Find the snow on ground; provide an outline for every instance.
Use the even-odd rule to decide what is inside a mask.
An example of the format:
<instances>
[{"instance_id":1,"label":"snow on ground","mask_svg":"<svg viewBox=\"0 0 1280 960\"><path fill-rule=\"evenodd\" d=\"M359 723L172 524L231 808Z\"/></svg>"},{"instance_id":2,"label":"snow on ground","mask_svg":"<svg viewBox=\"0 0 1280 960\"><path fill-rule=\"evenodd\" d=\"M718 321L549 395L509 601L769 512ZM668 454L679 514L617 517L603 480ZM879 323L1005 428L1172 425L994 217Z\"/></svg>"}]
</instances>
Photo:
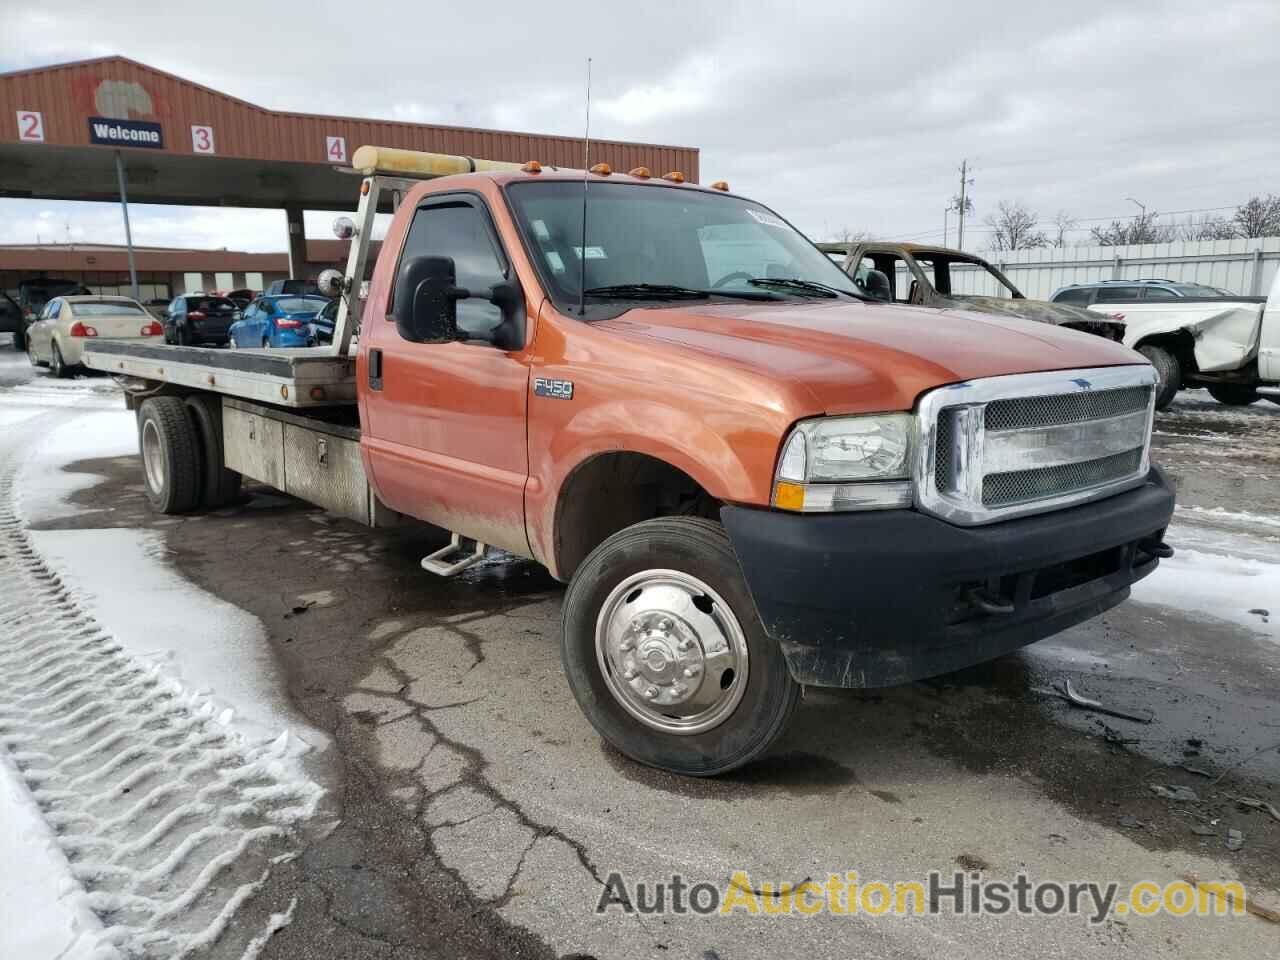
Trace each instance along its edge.
<instances>
[{"instance_id":1,"label":"snow on ground","mask_svg":"<svg viewBox=\"0 0 1280 960\"><path fill-rule=\"evenodd\" d=\"M0 393L0 553L0 865L21 864L22 870L0 869L0 960L181 955L256 957L271 934L292 920L292 910L274 915L256 932L237 923L238 912L257 892L276 861L296 855L300 833L312 831L323 792L303 763L328 741L291 710L259 620L185 581L166 561L161 533L123 529L30 531L29 524L78 514L66 499L100 478L63 469L78 460L137 454L135 420L110 382L40 379Z\"/></svg>"},{"instance_id":2,"label":"snow on ground","mask_svg":"<svg viewBox=\"0 0 1280 960\"><path fill-rule=\"evenodd\" d=\"M1207 553L1185 548L1178 549L1173 558L1162 561L1156 574L1134 585L1132 595L1135 600L1177 609L1192 615L1206 616L1238 624L1280 643L1280 565L1244 558Z\"/></svg>"},{"instance_id":3,"label":"snow on ground","mask_svg":"<svg viewBox=\"0 0 1280 960\"><path fill-rule=\"evenodd\" d=\"M282 692L283 685L262 624L253 616L203 590L181 577L165 561L164 537L157 532L126 529L31 531L30 540L47 563L70 588L76 604L114 637L135 659L158 665L162 674L214 705L218 721L253 743L271 742L286 732L294 753L328 745L328 739L292 710Z\"/></svg>"},{"instance_id":4,"label":"snow on ground","mask_svg":"<svg viewBox=\"0 0 1280 960\"><path fill-rule=\"evenodd\" d=\"M18 491L21 512L28 523L41 523L82 513L81 509L67 502L73 494L94 485L101 479L94 474L65 472L67 464L78 461L136 454L138 450L136 421L133 413L120 408L111 410L95 410L62 422L52 428L29 456L19 476Z\"/></svg>"},{"instance_id":5,"label":"snow on ground","mask_svg":"<svg viewBox=\"0 0 1280 960\"><path fill-rule=\"evenodd\" d=\"M7 755L0 751L0 864L8 881L0 879L0 945L4 957L16 960L86 960L94 956L102 926L87 904L87 896L71 874L71 869L52 832Z\"/></svg>"}]
</instances>

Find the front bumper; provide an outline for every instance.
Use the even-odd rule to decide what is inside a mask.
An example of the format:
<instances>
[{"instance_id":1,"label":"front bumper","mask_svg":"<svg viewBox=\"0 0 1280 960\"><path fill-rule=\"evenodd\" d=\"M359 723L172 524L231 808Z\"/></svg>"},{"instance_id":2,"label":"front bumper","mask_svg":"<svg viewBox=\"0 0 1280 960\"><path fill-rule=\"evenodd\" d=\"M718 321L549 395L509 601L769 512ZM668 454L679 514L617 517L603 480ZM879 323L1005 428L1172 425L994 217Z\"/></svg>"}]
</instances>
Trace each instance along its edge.
<instances>
[{"instance_id":1,"label":"front bumper","mask_svg":"<svg viewBox=\"0 0 1280 960\"><path fill-rule=\"evenodd\" d=\"M887 686L955 670L1002 655L1098 615L1128 597L1130 585L1153 571L1159 562L1154 552L1173 513L1174 495L1162 472L1154 468L1143 487L1074 508L978 527L960 527L913 510L806 515L726 505L721 514L766 631L780 643L794 679L805 684L848 687ZM1009 612L988 612L996 606L1012 606Z\"/></svg>"}]
</instances>

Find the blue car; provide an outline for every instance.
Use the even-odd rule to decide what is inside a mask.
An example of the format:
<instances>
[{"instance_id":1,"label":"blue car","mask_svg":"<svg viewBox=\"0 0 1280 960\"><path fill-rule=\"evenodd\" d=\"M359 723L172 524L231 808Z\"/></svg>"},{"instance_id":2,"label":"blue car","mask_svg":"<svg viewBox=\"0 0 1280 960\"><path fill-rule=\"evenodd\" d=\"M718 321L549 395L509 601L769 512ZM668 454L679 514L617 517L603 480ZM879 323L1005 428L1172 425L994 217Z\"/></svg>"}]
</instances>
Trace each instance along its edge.
<instances>
[{"instance_id":1,"label":"blue car","mask_svg":"<svg viewBox=\"0 0 1280 960\"><path fill-rule=\"evenodd\" d=\"M243 317L229 328L231 348L262 347L308 347L316 344L313 322L329 301L325 297L305 295L260 296L243 313Z\"/></svg>"}]
</instances>

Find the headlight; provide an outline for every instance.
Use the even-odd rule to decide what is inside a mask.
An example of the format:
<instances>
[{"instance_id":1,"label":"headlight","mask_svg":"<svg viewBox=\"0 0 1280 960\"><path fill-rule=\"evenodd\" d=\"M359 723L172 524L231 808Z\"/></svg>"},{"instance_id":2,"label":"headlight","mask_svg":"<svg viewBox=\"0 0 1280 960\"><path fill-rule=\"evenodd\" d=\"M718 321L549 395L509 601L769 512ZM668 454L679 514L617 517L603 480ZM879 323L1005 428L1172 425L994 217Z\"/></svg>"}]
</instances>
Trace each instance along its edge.
<instances>
[{"instance_id":1,"label":"headlight","mask_svg":"<svg viewBox=\"0 0 1280 960\"><path fill-rule=\"evenodd\" d=\"M902 507L911 504L911 459L912 415L903 413L824 418L801 422L795 427L783 447L774 488L774 505L782 509L811 512Z\"/></svg>"}]
</instances>

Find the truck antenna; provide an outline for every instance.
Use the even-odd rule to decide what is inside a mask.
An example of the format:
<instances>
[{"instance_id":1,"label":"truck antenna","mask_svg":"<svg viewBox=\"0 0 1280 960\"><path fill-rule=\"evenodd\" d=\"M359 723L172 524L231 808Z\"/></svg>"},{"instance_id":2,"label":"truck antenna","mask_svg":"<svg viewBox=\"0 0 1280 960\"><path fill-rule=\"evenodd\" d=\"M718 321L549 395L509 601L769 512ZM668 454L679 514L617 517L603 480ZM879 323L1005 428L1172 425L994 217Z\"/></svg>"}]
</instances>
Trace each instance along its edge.
<instances>
[{"instance_id":1,"label":"truck antenna","mask_svg":"<svg viewBox=\"0 0 1280 960\"><path fill-rule=\"evenodd\" d=\"M587 201L590 161L590 99L591 77L591 58L588 56L586 67L586 113L584 143L583 189L581 246L579 250L580 278L579 316L585 315L585 276L587 252L586 246L587 232Z\"/></svg>"}]
</instances>

